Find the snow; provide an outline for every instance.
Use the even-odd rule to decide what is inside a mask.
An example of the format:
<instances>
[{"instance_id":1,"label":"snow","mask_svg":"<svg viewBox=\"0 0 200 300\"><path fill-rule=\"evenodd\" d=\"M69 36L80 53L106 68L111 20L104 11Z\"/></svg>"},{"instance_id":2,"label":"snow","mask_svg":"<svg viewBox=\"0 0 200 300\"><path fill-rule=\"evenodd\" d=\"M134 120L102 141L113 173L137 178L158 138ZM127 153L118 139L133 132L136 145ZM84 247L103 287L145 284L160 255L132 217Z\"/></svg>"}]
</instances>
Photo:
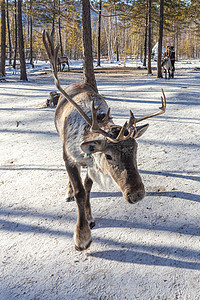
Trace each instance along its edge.
<instances>
[{"instance_id":1,"label":"snow","mask_svg":"<svg viewBox=\"0 0 200 300\"><path fill-rule=\"evenodd\" d=\"M91 197L93 215L96 220L96 225L92 230L93 242L88 250L79 253L74 249L73 236L77 215L77 208L75 202L66 203L65 199L67 180L67 174L64 167L61 142L56 132L53 121L55 108L41 107L55 87L52 76L48 71L49 66L41 62L37 64L35 70L28 69L29 82L20 82L18 70L14 76L11 69L7 68L7 81L0 83L1 104L0 109L0 167L1 171L0 184L0 238L1 242L0 255L0 300L24 299L78 299L82 300L135 299L145 300L166 299L197 300L200 296L200 202L199 167L200 163L199 142L200 123L199 116L200 62L179 60L176 64L176 71L174 80L156 79L156 71L153 69L153 76L147 76L147 71L141 68L133 70L97 73L96 77L99 91L106 98L115 122L122 125L128 118L130 108L137 117L157 110L160 105L161 87L165 91L167 102L167 110L165 114L148 120L150 126L147 132L138 141L138 166L146 188L146 197L140 202L134 205L126 203L116 186L111 186L109 190L101 190L97 185L93 186ZM82 73L73 71L60 74L62 86L82 80ZM140 66L140 62L127 62L127 66ZM81 62L75 66L71 61L72 67L81 67ZM101 66L110 66L106 62ZM111 67L118 65L114 62ZM153 61L153 68L157 65Z\"/></svg>"}]
</instances>

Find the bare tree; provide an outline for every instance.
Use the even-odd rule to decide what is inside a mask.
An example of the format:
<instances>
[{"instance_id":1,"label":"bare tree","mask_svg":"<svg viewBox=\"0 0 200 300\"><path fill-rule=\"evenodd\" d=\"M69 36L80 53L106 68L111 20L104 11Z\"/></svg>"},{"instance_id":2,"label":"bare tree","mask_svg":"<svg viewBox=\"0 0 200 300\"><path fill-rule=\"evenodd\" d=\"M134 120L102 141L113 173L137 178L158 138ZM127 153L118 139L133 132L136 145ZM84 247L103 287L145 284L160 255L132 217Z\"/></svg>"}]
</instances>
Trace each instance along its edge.
<instances>
[{"instance_id":1,"label":"bare tree","mask_svg":"<svg viewBox=\"0 0 200 300\"><path fill-rule=\"evenodd\" d=\"M119 61L119 50L118 35L118 26L117 17L116 10L116 6L114 7L115 9L115 29L116 43L116 60Z\"/></svg>"},{"instance_id":2,"label":"bare tree","mask_svg":"<svg viewBox=\"0 0 200 300\"><path fill-rule=\"evenodd\" d=\"M33 54L33 23L32 8L32 0L30 0L30 9L31 13L30 20L30 63L34 69Z\"/></svg>"},{"instance_id":3,"label":"bare tree","mask_svg":"<svg viewBox=\"0 0 200 300\"><path fill-rule=\"evenodd\" d=\"M163 28L164 12L164 0L160 0L160 15L159 32L158 49L157 67L157 78L162 78L162 70L161 66L162 52L162 48L163 32Z\"/></svg>"},{"instance_id":4,"label":"bare tree","mask_svg":"<svg viewBox=\"0 0 200 300\"><path fill-rule=\"evenodd\" d=\"M151 65L151 55L152 49L151 34L151 33L152 26L151 21L152 23L151 18L152 20L151 15L151 8L152 0L148 0L148 74L152 74Z\"/></svg>"},{"instance_id":5,"label":"bare tree","mask_svg":"<svg viewBox=\"0 0 200 300\"><path fill-rule=\"evenodd\" d=\"M2 0L1 3L1 52L0 69L0 77L3 78L4 78L6 73L5 70L6 52L6 23L5 6L5 0Z\"/></svg>"},{"instance_id":6,"label":"bare tree","mask_svg":"<svg viewBox=\"0 0 200 300\"><path fill-rule=\"evenodd\" d=\"M61 26L61 20L60 13L61 15L60 7L61 5L60 0L59 0L59 4L58 2L59 8L59 16L58 23L59 33L60 47L61 56L63 56L63 46L62 41Z\"/></svg>"},{"instance_id":7,"label":"bare tree","mask_svg":"<svg viewBox=\"0 0 200 300\"><path fill-rule=\"evenodd\" d=\"M7 27L8 35L9 51L9 65L11 65L12 53L12 49L11 34L10 29L9 14L9 4L8 0L7 0L6 5L7 3L7 16L6 14L7 22Z\"/></svg>"},{"instance_id":8,"label":"bare tree","mask_svg":"<svg viewBox=\"0 0 200 300\"><path fill-rule=\"evenodd\" d=\"M14 3L14 7L15 11L14 18L15 29L14 44L15 44L14 47L14 51L13 66L14 70L16 67L17 51L18 35L18 29L17 14L17 0L15 0Z\"/></svg>"},{"instance_id":9,"label":"bare tree","mask_svg":"<svg viewBox=\"0 0 200 300\"><path fill-rule=\"evenodd\" d=\"M146 67L147 53L147 41L148 25L148 14L146 11L145 22L145 28L144 43L144 53L143 62L143 66Z\"/></svg>"},{"instance_id":10,"label":"bare tree","mask_svg":"<svg viewBox=\"0 0 200 300\"><path fill-rule=\"evenodd\" d=\"M100 66L100 62L101 48L101 18L102 4L102 0L100 0L99 4L99 8L98 23L98 33L97 48L97 66Z\"/></svg>"},{"instance_id":11,"label":"bare tree","mask_svg":"<svg viewBox=\"0 0 200 300\"><path fill-rule=\"evenodd\" d=\"M97 87L95 77L93 65L92 44L91 23L90 8L90 4L89 0L83 0L81 1L82 21L82 28L83 48L83 74L84 82L90 84L97 92Z\"/></svg>"},{"instance_id":12,"label":"bare tree","mask_svg":"<svg viewBox=\"0 0 200 300\"><path fill-rule=\"evenodd\" d=\"M22 20L22 0L18 0L18 28L19 46L20 64L20 80L22 80L27 81L26 66L25 58L24 45L23 33Z\"/></svg>"}]
</instances>

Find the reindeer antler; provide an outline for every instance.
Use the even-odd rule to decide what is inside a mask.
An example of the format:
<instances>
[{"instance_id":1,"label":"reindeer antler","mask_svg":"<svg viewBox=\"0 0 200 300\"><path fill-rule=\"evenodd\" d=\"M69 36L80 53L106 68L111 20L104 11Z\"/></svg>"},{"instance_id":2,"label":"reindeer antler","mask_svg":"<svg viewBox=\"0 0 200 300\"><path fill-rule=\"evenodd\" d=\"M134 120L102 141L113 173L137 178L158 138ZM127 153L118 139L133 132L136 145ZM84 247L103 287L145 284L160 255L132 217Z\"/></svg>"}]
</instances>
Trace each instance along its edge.
<instances>
[{"instance_id":1,"label":"reindeer antler","mask_svg":"<svg viewBox=\"0 0 200 300\"><path fill-rule=\"evenodd\" d=\"M163 89L160 90L162 90L163 98L161 95L161 102L162 106L159 108L160 110L154 113L147 115L143 117L137 118L135 118L135 122L137 123L146 119L159 115L165 113L166 109L166 99Z\"/></svg>"},{"instance_id":2,"label":"reindeer antler","mask_svg":"<svg viewBox=\"0 0 200 300\"><path fill-rule=\"evenodd\" d=\"M110 141L116 143L120 141L129 139L130 138L134 138L136 131L136 123L141 121L164 113L166 109L166 97L162 88L163 98L161 95L161 101L162 105L159 111L140 118L135 118L131 110L130 115L129 122L124 124L119 133L116 139L112 138L109 133L100 128L97 118L97 113L102 103L96 108L95 108L93 100L92 107L92 120L88 117L78 104L64 91L60 85L57 72L57 57L59 48L59 44L54 49L53 36L53 29L50 36L44 29L43 34L43 42L48 55L55 82L56 87L61 93L77 110L80 114L90 126L92 132L99 133L106 137ZM107 122L111 119L110 114L110 107L108 110L102 122ZM124 135L126 128L128 131L128 135Z\"/></svg>"},{"instance_id":3,"label":"reindeer antler","mask_svg":"<svg viewBox=\"0 0 200 300\"><path fill-rule=\"evenodd\" d=\"M166 109L166 98L163 89L161 89L163 94L163 98L161 95L161 103L162 105L157 112L139 118L135 118L134 115L130 109L130 116L128 124L126 121L125 123L121 129L116 139L114 140L117 141L126 140L130 138L134 138L135 135L137 131L136 124L137 123L144 120L161 114L165 113ZM129 133L125 136L124 134L126 129L127 129Z\"/></svg>"}]
</instances>

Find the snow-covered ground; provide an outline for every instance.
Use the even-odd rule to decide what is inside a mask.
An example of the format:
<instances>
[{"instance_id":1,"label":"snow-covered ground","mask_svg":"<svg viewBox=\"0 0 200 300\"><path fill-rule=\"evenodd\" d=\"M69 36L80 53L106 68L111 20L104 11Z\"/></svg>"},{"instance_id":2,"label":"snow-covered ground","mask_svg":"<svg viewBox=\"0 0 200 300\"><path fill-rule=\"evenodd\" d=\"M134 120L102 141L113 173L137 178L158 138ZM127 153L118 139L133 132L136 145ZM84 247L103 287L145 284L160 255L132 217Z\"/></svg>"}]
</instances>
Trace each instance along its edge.
<instances>
[{"instance_id":1,"label":"snow-covered ground","mask_svg":"<svg viewBox=\"0 0 200 300\"><path fill-rule=\"evenodd\" d=\"M56 132L53 121L55 109L42 107L50 92L55 89L52 75L44 71L44 63L38 64L34 70L28 69L28 82L19 82L19 74L12 75L12 70L7 70L7 82L0 82L0 172L0 300L54 299L69 300L106 300L110 299L169 300L175 299L186 300L200 300L200 188L199 179L200 153L199 149L200 117L199 102L200 80L200 61L178 61L176 65L176 71L174 80L156 79L156 70L152 76L147 76L144 70L135 70L97 73L96 77L99 91L107 100L116 123L122 124L128 119L130 108L137 117L155 111L160 107L161 88L164 89L167 99L167 110L165 114L148 120L150 127L138 142L138 166L147 191L146 197L140 202L134 205L127 204L116 186L111 186L109 190L102 190L94 184L91 196L93 214L96 220L96 226L92 230L93 242L88 250L79 253L74 249L73 234L76 222L77 210L75 202L67 203L65 199L67 176L62 158L61 142ZM70 71L60 74L62 86L82 80L82 73ZM134 62L136 67L140 66L140 62Z\"/></svg>"}]
</instances>

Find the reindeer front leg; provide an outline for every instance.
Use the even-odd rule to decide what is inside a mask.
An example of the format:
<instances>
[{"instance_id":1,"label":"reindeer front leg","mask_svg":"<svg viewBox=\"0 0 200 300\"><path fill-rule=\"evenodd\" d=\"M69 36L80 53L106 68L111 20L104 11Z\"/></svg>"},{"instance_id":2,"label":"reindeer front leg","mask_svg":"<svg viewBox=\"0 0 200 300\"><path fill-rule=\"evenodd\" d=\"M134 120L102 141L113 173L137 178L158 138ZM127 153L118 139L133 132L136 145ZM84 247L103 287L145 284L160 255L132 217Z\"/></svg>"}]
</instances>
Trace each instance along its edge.
<instances>
[{"instance_id":1,"label":"reindeer front leg","mask_svg":"<svg viewBox=\"0 0 200 300\"><path fill-rule=\"evenodd\" d=\"M83 250L87 249L90 245L92 241L91 233L87 219L86 214L85 208L86 196L85 191L81 182L77 183L76 181L74 189L75 191L75 196L76 202L78 206L78 217L76 227L74 234L75 248L80 251Z\"/></svg>"},{"instance_id":2,"label":"reindeer front leg","mask_svg":"<svg viewBox=\"0 0 200 300\"><path fill-rule=\"evenodd\" d=\"M80 251L83 250L87 249L90 245L92 241L90 228L89 227L86 215L85 202L86 204L86 193L81 180L79 169L74 163L69 160L66 154L64 154L64 159L67 171L74 191L74 195L78 208L78 217L76 227L74 234L75 248Z\"/></svg>"},{"instance_id":3,"label":"reindeer front leg","mask_svg":"<svg viewBox=\"0 0 200 300\"><path fill-rule=\"evenodd\" d=\"M85 179L84 184L86 195L86 201L85 206L86 210L86 214L89 225L91 229L95 226L95 222L92 216L91 210L90 197L90 193L92 186L93 182L91 178L89 177L88 173L88 171Z\"/></svg>"}]
</instances>

